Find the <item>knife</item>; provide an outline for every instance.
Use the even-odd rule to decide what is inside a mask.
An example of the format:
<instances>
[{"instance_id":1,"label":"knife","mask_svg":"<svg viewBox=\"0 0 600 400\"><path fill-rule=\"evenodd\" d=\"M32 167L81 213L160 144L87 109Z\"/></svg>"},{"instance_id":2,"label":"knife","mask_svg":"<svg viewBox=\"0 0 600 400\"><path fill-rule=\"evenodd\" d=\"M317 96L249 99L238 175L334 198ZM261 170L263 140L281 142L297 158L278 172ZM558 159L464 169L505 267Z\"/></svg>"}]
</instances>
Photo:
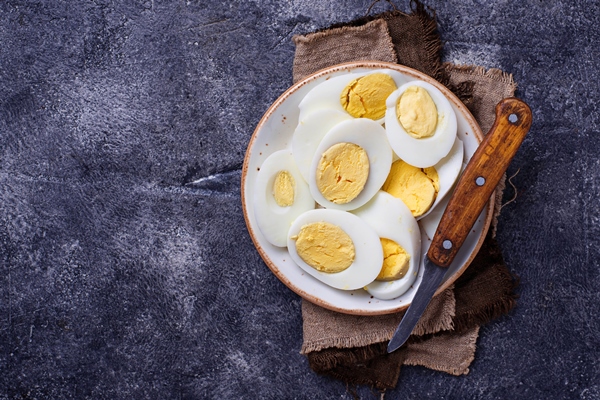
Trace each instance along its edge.
<instances>
[{"instance_id":1,"label":"knife","mask_svg":"<svg viewBox=\"0 0 600 400\"><path fill-rule=\"evenodd\" d=\"M516 98L507 98L498 103L495 110L496 118L492 127L471 158L459 180L440 221L425 258L423 279L410 305L388 345L387 350L389 354L404 344L441 283L447 270L462 245L468 234L520 146L532 123L532 114L527 104Z\"/></svg>"}]
</instances>

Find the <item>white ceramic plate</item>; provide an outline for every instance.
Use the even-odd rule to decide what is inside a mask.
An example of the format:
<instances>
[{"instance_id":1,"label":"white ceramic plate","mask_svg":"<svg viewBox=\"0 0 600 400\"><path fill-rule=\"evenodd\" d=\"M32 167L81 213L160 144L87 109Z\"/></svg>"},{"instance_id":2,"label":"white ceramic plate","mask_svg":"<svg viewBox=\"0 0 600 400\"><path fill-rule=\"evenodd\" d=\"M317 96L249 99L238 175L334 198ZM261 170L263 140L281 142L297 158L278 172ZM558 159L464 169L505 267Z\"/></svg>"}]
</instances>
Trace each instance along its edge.
<instances>
[{"instance_id":1,"label":"white ceramic plate","mask_svg":"<svg viewBox=\"0 0 600 400\"><path fill-rule=\"evenodd\" d=\"M414 284L404 295L392 300L379 300L363 290L346 291L335 289L317 280L305 272L291 260L286 248L278 248L267 242L258 228L254 214L252 201L255 181L259 167L268 156L278 150L290 148L292 136L297 124L299 112L298 105L304 96L316 85L334 76L351 72L361 72L386 68L401 72L407 80L423 80L435 86L444 93L452 105L457 117L458 127L458 138L463 141L465 148L465 165L476 150L483 136L478 124L462 102L446 88L432 78L417 71L400 65L380 62L359 62L338 65L318 72L295 84L280 96L267 111L259 123L249 143L244 162L242 174L242 199L244 214L248 230L257 249L266 264L283 283L296 293L305 299L326 308L340 312L358 315L375 315L396 312L408 307L418 286L422 280L423 262L430 240L422 228L422 260L418 275ZM484 239L491 222L495 196L492 195L488 204L481 214L449 269L437 293L443 291L459 277L474 258Z\"/></svg>"}]
</instances>

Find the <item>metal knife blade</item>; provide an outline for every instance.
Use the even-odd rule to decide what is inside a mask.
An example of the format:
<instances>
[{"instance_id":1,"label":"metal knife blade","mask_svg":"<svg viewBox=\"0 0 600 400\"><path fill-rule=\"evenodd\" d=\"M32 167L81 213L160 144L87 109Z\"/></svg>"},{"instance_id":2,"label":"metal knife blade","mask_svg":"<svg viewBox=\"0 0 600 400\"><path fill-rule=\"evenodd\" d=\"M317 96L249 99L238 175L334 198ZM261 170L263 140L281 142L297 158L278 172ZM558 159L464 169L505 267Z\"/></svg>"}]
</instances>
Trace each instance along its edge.
<instances>
[{"instance_id":1,"label":"metal knife blade","mask_svg":"<svg viewBox=\"0 0 600 400\"><path fill-rule=\"evenodd\" d=\"M424 267L424 271L423 280L408 309L400 324L398 326L394 334L387 347L388 353L393 351L400 347L406 342L418 320L423 313L437 289L441 283L448 269L439 266L435 264L426 256Z\"/></svg>"},{"instance_id":2,"label":"metal knife blade","mask_svg":"<svg viewBox=\"0 0 600 400\"><path fill-rule=\"evenodd\" d=\"M423 279L410 305L388 345L387 349L389 353L401 347L409 337L414 327L441 283L449 265L450 265L482 210L492 194L530 128L532 120L531 109L523 102L515 98L509 98L501 101L496 107L496 121L471 158L459 180L441 219L425 259Z\"/></svg>"}]
</instances>

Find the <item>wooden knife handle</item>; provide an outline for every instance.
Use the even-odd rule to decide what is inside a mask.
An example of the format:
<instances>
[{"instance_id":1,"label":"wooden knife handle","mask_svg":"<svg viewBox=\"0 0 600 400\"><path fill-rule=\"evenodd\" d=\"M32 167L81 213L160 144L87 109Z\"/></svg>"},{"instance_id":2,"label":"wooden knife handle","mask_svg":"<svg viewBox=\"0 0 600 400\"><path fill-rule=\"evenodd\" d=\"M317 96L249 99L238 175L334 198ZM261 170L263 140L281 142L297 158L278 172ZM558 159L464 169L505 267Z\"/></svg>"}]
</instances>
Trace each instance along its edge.
<instances>
[{"instance_id":1,"label":"wooden knife handle","mask_svg":"<svg viewBox=\"0 0 600 400\"><path fill-rule=\"evenodd\" d=\"M491 129L477 149L460 178L440 222L428 252L428 256L435 264L445 267L449 266L462 245L464 241L517 151L532 123L532 116L531 111L527 104L516 98L506 98L496 105L496 119Z\"/></svg>"}]
</instances>

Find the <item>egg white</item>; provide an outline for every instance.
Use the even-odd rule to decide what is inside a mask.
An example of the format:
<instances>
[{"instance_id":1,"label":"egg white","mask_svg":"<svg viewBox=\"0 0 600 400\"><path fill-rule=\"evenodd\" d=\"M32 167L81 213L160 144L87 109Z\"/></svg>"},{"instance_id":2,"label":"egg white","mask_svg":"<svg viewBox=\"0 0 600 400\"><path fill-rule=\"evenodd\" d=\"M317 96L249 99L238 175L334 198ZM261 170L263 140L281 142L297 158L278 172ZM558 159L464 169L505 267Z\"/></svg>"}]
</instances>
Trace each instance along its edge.
<instances>
[{"instance_id":1,"label":"egg white","mask_svg":"<svg viewBox=\"0 0 600 400\"><path fill-rule=\"evenodd\" d=\"M374 229L380 238L386 238L396 242L410 255L408 272L401 279L390 281L374 281L366 285L365 289L376 298L387 300L395 298L405 293L415 281L420 262L421 252L421 237L419 227L409 208L399 199L383 191L379 191L368 203L352 212Z\"/></svg>"},{"instance_id":2,"label":"egg white","mask_svg":"<svg viewBox=\"0 0 600 400\"><path fill-rule=\"evenodd\" d=\"M428 215L423 218L419 219L418 223L421 229L429 240L432 240L434 236L440 221L447 206L449 202L450 196L447 196L439 203L435 209L431 211Z\"/></svg>"},{"instance_id":3,"label":"egg white","mask_svg":"<svg viewBox=\"0 0 600 400\"><path fill-rule=\"evenodd\" d=\"M268 242L277 247L285 247L287 243L287 233L292 223L297 216L308 210L315 208L315 202L311 195L308 186L297 167L289 150L280 150L266 158L257 174L253 203L256 220L260 231ZM288 171L295 181L294 194L294 203L287 207L280 207L276 202L273 196L273 185L278 172L284 170Z\"/></svg>"},{"instance_id":4,"label":"egg white","mask_svg":"<svg viewBox=\"0 0 600 400\"><path fill-rule=\"evenodd\" d=\"M384 183L390 171L393 152L387 140L385 130L382 126L370 119L359 118L343 121L334 126L325 136L320 143L315 152L311 165L310 173L308 182L311 194L318 204L326 208L331 208L348 211L362 206L374 196ZM316 174L317 168L322 155L329 148L338 143L353 143L361 147L366 151L369 161L369 175L366 183L360 194L350 202L343 204L337 204L326 199L317 187Z\"/></svg>"},{"instance_id":5,"label":"egg white","mask_svg":"<svg viewBox=\"0 0 600 400\"><path fill-rule=\"evenodd\" d=\"M423 81L411 81L401 86L387 98L386 103L387 108L385 118L385 125L389 142L395 153L403 160L409 164L421 168L433 166L449 153L454 143L457 132L457 119L450 103L444 95L435 86ZM406 132L397 118L396 105L402 94L411 86L418 86L427 90L438 110L438 122L433 136L420 139L415 138Z\"/></svg>"},{"instance_id":6,"label":"egg white","mask_svg":"<svg viewBox=\"0 0 600 400\"><path fill-rule=\"evenodd\" d=\"M383 252L378 235L368 224L355 215L340 210L320 209L314 209L306 212L297 217L289 230L287 244L290 256L295 263L307 273L324 283L335 288L345 290L353 290L361 288L374 280L381 270L383 259ZM329 273L318 271L302 260L296 251L296 241L291 238L298 234L302 226L316 222L328 222L341 228L351 238L355 248L355 258L352 264L343 271L335 273Z\"/></svg>"},{"instance_id":7,"label":"egg white","mask_svg":"<svg viewBox=\"0 0 600 400\"><path fill-rule=\"evenodd\" d=\"M460 139L456 138L452 148L449 153L436 164L434 166L438 174L439 182L439 189L434 202L427 212L418 217L417 220L420 220L432 212L443 200L452 189L461 171L463 165L464 151L464 147L463 143Z\"/></svg>"},{"instance_id":8,"label":"egg white","mask_svg":"<svg viewBox=\"0 0 600 400\"><path fill-rule=\"evenodd\" d=\"M292 137L292 142L291 146L293 156L300 172L307 182L309 180L311 161L319 144L330 129L340 122L353 118L348 113L333 109L326 108L324 109L318 109L301 117Z\"/></svg>"},{"instance_id":9,"label":"egg white","mask_svg":"<svg viewBox=\"0 0 600 400\"><path fill-rule=\"evenodd\" d=\"M299 115L300 121L308 114L317 110L327 108L337 110L349 115L342 105L340 99L341 94L346 86L353 80L364 76L376 73L381 73L389 75L394 81L397 87L401 87L408 80L401 73L391 70L376 70L372 71L357 73L349 73L331 78L323 82L311 89L299 104L300 113ZM376 122L383 123L384 119L383 117Z\"/></svg>"}]
</instances>

